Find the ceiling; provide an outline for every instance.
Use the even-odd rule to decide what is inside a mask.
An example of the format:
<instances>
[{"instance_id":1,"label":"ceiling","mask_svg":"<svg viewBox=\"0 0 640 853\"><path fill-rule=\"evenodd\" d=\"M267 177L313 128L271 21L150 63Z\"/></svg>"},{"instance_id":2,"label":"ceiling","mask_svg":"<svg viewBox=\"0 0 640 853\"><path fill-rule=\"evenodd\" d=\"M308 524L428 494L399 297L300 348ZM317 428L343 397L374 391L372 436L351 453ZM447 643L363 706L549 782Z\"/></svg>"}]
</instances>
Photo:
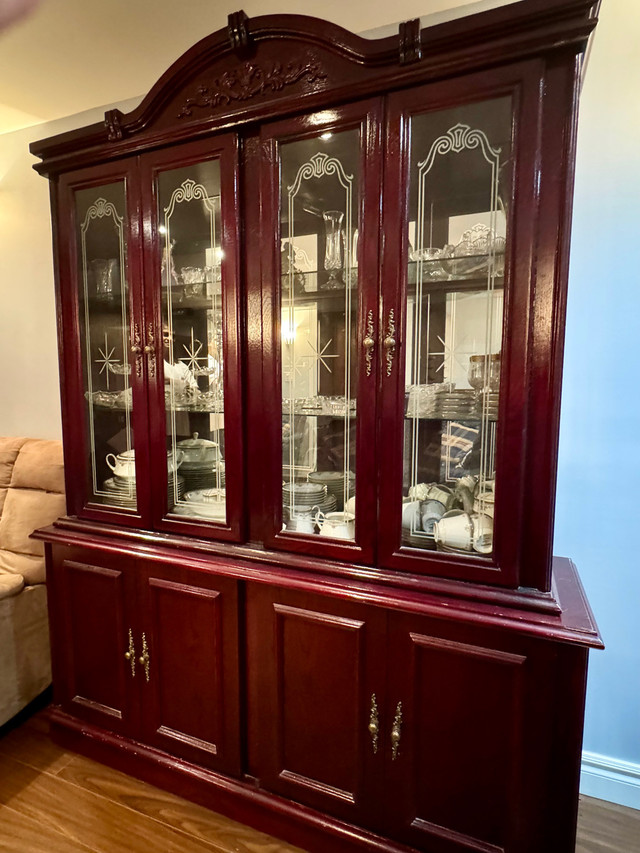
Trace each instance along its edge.
<instances>
[{"instance_id":1,"label":"ceiling","mask_svg":"<svg viewBox=\"0 0 640 853\"><path fill-rule=\"evenodd\" d=\"M501 5L509 0L406 0L385 0L325 0L321 3L306 3L299 0L229 0L222 2L206 0L40 0L35 9L0 32L0 134L88 110L94 107L117 103L144 95L171 63L199 39L226 25L228 14L237 10L240 3L249 16L273 13L315 14L357 32L364 32L415 17L435 15L433 20L464 13L448 11L457 7L487 7ZM34 0L0 0L0 22L3 10L21 2L34 6Z\"/></svg>"}]
</instances>

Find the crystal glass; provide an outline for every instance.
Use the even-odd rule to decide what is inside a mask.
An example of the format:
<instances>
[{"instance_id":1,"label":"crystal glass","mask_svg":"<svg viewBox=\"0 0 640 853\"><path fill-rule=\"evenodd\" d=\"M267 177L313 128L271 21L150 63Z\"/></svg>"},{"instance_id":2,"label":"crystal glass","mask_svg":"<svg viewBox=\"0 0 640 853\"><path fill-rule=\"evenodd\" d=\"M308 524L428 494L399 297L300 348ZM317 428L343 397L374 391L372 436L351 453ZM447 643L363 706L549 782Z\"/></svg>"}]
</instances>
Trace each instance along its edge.
<instances>
[{"instance_id":1,"label":"crystal glass","mask_svg":"<svg viewBox=\"0 0 640 853\"><path fill-rule=\"evenodd\" d=\"M325 228L325 252L324 267L330 274L324 287L328 289L344 287L344 283L342 278L343 262L343 247L344 237L343 228L344 212L336 210L328 210L323 213Z\"/></svg>"}]
</instances>

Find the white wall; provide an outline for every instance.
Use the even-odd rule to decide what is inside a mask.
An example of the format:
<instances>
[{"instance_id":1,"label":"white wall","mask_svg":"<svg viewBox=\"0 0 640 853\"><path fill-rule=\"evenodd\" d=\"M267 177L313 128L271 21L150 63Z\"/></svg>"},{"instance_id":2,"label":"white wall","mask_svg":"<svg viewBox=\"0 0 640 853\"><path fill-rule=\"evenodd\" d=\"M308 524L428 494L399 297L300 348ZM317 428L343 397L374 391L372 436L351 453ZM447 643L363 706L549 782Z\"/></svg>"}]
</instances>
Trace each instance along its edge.
<instances>
[{"instance_id":1,"label":"white wall","mask_svg":"<svg viewBox=\"0 0 640 853\"><path fill-rule=\"evenodd\" d=\"M61 438L61 424L49 196L49 183L31 168L36 159L29 154L28 146L31 141L101 120L105 116L102 108L0 136L0 436L24 435L43 438ZM133 101L123 107L130 110L138 101Z\"/></svg>"}]
</instances>

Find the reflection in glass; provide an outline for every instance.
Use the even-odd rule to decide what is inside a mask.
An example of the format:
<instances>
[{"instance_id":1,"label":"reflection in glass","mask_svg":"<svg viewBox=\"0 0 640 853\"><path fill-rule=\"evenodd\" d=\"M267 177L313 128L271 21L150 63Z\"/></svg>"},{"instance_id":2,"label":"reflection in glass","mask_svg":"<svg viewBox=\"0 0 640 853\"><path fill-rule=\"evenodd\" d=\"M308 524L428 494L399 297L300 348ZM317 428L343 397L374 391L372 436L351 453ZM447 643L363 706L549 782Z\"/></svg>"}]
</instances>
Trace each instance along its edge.
<instances>
[{"instance_id":1,"label":"reflection in glass","mask_svg":"<svg viewBox=\"0 0 640 853\"><path fill-rule=\"evenodd\" d=\"M168 461L167 472L170 510L176 514L219 523L226 523L226 475L224 457L224 387L222 275L223 249L220 238L220 167L217 159L160 173L159 179L160 231L163 237L161 265L162 280L163 353Z\"/></svg>"},{"instance_id":2,"label":"reflection in glass","mask_svg":"<svg viewBox=\"0 0 640 853\"><path fill-rule=\"evenodd\" d=\"M414 547L469 554L490 554L493 548L493 514L496 477L495 464L503 322L504 262L507 239L503 199L509 198L509 174L503 165L511 159L511 99L500 99L412 117L411 137L408 280L406 316L406 403L402 523L404 543Z\"/></svg>"},{"instance_id":3,"label":"reflection in glass","mask_svg":"<svg viewBox=\"0 0 640 853\"><path fill-rule=\"evenodd\" d=\"M358 268L354 250L357 245L359 131L352 130L284 144L280 147L282 180L281 197L282 284L281 329L283 464L283 519L286 531L335 539L355 539L355 430L357 357L356 338Z\"/></svg>"},{"instance_id":4,"label":"reflection in glass","mask_svg":"<svg viewBox=\"0 0 640 853\"><path fill-rule=\"evenodd\" d=\"M89 456L87 468L89 494L93 500L116 508L134 510L137 506L135 471L135 455L131 414L133 401L130 383L128 292L126 277L126 245L125 236L126 206L124 181L75 192L76 217L78 224L78 272L83 381Z\"/></svg>"}]
</instances>

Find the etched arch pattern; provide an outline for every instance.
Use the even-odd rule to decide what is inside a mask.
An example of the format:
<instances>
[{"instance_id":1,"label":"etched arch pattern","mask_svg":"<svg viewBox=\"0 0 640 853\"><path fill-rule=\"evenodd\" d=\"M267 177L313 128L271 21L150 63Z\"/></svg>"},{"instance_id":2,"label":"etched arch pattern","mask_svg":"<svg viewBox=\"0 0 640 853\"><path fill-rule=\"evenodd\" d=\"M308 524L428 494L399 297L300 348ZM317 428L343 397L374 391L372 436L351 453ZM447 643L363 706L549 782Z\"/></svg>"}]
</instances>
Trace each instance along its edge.
<instances>
[{"instance_id":1,"label":"etched arch pattern","mask_svg":"<svg viewBox=\"0 0 640 853\"><path fill-rule=\"evenodd\" d=\"M86 237L91 222L107 218L112 220L118 236L119 252L118 258L121 280L120 296L121 300L123 375L126 392L130 391L129 380L129 365L128 361L129 347L127 336L128 325L127 318L127 298L124 235L124 217L119 214L114 204L99 196L88 208L80 228L81 237L85 332L87 385L89 412L89 429L93 495L99 497L109 497L112 493L98 487L95 444L94 408L93 399L92 358L91 351L92 347L89 302L89 282ZM124 407L127 448L132 449L131 406ZM130 483L128 497L133 500L136 494Z\"/></svg>"}]
</instances>

